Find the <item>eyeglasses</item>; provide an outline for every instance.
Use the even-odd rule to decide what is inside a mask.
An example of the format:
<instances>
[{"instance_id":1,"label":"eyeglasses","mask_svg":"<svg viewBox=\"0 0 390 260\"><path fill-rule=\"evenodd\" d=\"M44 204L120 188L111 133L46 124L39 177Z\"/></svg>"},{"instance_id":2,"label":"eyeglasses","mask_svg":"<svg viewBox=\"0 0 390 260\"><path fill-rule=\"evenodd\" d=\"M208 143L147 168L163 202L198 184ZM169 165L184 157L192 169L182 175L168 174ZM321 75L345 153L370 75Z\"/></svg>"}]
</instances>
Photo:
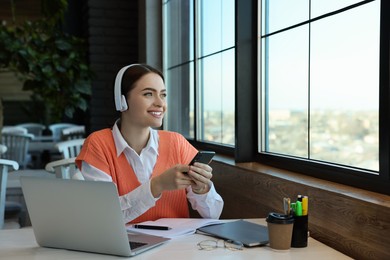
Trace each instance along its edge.
<instances>
[{"instance_id":1,"label":"eyeglasses","mask_svg":"<svg viewBox=\"0 0 390 260\"><path fill-rule=\"evenodd\" d=\"M203 240L197 244L199 250L208 250L206 251L213 250L219 248L226 248L233 251L239 250L243 250L243 246L244 247L242 243L238 241L226 240L217 240L219 241L213 240ZM221 245L220 247L220 242L223 242L223 246Z\"/></svg>"}]
</instances>

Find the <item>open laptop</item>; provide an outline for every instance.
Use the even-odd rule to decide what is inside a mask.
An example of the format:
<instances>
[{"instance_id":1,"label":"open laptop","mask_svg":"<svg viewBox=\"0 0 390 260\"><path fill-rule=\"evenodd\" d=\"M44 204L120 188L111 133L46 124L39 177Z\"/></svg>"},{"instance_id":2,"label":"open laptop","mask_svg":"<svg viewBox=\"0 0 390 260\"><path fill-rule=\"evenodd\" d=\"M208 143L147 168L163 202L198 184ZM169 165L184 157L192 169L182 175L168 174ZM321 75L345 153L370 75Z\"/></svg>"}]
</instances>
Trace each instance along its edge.
<instances>
[{"instance_id":1,"label":"open laptop","mask_svg":"<svg viewBox=\"0 0 390 260\"><path fill-rule=\"evenodd\" d=\"M239 221L234 221L220 224L216 224L203 227L198 229L202 233L220 238L227 240L231 240L241 242L244 246L249 247L265 245L269 242L268 229L266 226L261 225L247 221L243 220L237 220Z\"/></svg>"},{"instance_id":2,"label":"open laptop","mask_svg":"<svg viewBox=\"0 0 390 260\"><path fill-rule=\"evenodd\" d=\"M156 236L137 234L128 234L125 225L120 207L117 190L114 183L106 182L55 179L32 177L20 177L21 185L37 243L41 246L46 247L66 249L122 256L132 256L161 244L170 239ZM130 245L135 244L139 247L133 249Z\"/></svg>"}]
</instances>

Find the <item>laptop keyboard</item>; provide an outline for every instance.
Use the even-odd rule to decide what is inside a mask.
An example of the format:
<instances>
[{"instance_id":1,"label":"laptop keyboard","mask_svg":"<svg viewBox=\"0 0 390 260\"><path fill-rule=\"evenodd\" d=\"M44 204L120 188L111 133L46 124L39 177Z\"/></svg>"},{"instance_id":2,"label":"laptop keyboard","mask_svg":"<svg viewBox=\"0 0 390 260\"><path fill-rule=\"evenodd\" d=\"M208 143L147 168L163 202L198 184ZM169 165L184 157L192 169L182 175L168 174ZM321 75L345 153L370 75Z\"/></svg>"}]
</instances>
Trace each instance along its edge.
<instances>
[{"instance_id":1,"label":"laptop keyboard","mask_svg":"<svg viewBox=\"0 0 390 260\"><path fill-rule=\"evenodd\" d=\"M147 243L140 242L130 241L129 240L130 247L131 249L135 249L142 246L146 245Z\"/></svg>"}]
</instances>

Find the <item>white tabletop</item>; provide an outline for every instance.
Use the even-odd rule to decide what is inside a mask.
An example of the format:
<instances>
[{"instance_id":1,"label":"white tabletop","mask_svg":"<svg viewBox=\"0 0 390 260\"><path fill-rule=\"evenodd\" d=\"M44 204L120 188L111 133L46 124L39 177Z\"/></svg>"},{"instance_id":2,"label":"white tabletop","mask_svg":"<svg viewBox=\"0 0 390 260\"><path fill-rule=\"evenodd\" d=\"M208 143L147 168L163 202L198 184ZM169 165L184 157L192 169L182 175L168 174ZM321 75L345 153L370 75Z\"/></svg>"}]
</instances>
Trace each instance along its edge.
<instances>
[{"instance_id":1,"label":"white tabletop","mask_svg":"<svg viewBox=\"0 0 390 260\"><path fill-rule=\"evenodd\" d=\"M235 259L295 259L299 260L306 259L314 259L318 260L325 259L352 259L337 251L311 238L308 241L308 247L304 248L292 248L288 250L280 251L274 250L267 246L250 248L245 248L241 251L232 251L228 249L220 248L209 251L198 250L197 243L206 239L214 239L207 236L196 234L178 238L167 242L162 245L152 249L134 257L129 257L132 259L150 259L154 260L159 259L205 259L209 260L218 259ZM43 259L47 260L78 259L125 259L121 257L57 249L53 249L40 247L36 243L32 228L24 228L20 229L0 230L0 259L10 259L17 260L34 259L39 260ZM264 219L251 219L251 221L265 225Z\"/></svg>"}]
</instances>

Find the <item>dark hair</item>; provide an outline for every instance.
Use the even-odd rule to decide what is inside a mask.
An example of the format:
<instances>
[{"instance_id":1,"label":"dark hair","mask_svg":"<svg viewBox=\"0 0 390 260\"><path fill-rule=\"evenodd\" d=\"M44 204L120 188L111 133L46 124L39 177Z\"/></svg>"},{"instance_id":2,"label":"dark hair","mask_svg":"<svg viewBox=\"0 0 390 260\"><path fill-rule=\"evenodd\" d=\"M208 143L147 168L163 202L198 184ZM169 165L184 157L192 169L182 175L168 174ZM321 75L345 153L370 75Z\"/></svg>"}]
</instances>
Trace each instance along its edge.
<instances>
[{"instance_id":1,"label":"dark hair","mask_svg":"<svg viewBox=\"0 0 390 260\"><path fill-rule=\"evenodd\" d=\"M135 64L127 69L123 75L121 85L121 93L126 96L134 87L134 85L140 78L149 73L154 73L160 76L164 82L164 77L161 71L150 66L145 64Z\"/></svg>"}]
</instances>

